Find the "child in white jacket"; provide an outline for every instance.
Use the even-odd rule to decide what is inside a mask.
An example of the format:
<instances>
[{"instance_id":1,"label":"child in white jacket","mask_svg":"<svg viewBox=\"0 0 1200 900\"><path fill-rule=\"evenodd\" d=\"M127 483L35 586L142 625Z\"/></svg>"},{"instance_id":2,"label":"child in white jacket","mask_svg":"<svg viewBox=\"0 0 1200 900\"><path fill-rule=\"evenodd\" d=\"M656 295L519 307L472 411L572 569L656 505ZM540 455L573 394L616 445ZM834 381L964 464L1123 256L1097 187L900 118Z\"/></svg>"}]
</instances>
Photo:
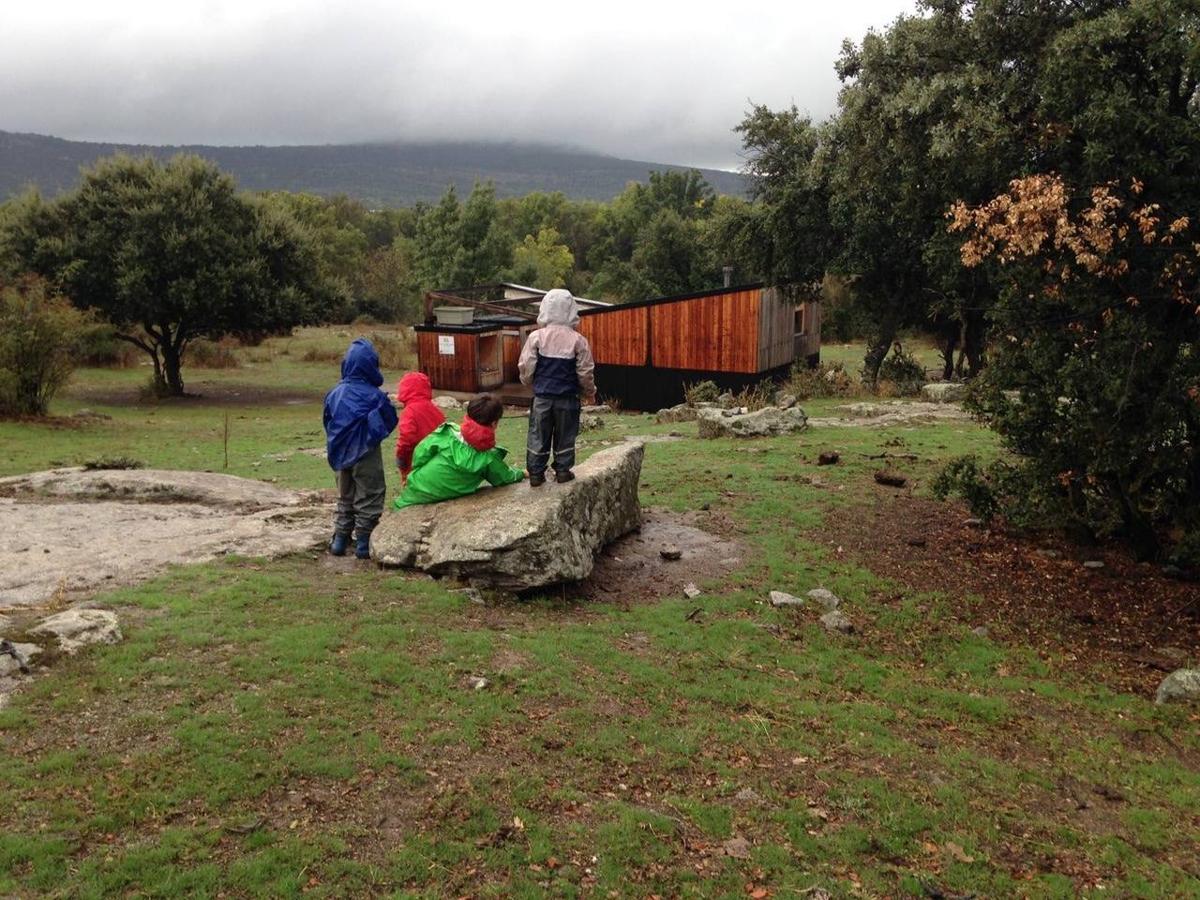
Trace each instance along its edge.
<instances>
[{"instance_id":1,"label":"child in white jacket","mask_svg":"<svg viewBox=\"0 0 1200 900\"><path fill-rule=\"evenodd\" d=\"M589 342L575 330L580 320L577 301L566 289L548 291L542 300L537 321L541 327L530 335L523 347L518 364L521 383L533 386L534 398L529 417L527 449L527 469L531 486L536 487L545 483L545 473L553 451L553 467L557 483L565 483L574 479L575 445L580 425L581 395L592 403L595 399L594 362Z\"/></svg>"}]
</instances>

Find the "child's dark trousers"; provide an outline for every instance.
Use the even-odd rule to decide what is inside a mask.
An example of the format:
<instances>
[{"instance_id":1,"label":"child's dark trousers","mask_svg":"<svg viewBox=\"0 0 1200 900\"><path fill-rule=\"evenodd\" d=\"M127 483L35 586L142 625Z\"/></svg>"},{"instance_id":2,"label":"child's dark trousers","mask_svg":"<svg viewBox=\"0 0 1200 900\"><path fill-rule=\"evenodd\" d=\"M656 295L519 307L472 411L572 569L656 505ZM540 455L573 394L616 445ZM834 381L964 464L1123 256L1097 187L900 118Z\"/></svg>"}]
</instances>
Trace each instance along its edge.
<instances>
[{"instance_id":1,"label":"child's dark trousers","mask_svg":"<svg viewBox=\"0 0 1200 900\"><path fill-rule=\"evenodd\" d=\"M335 520L335 533L350 535L355 529L360 536L368 534L375 528L382 514L386 493L386 484L380 446L376 445L351 467L336 472L336 481L339 494Z\"/></svg>"},{"instance_id":2,"label":"child's dark trousers","mask_svg":"<svg viewBox=\"0 0 1200 900\"><path fill-rule=\"evenodd\" d=\"M576 395L560 396L535 396L529 415L526 468L529 475L543 475L551 461L551 451L553 455L552 466L556 473L564 473L572 469L575 463L575 447L580 425L581 402Z\"/></svg>"}]
</instances>

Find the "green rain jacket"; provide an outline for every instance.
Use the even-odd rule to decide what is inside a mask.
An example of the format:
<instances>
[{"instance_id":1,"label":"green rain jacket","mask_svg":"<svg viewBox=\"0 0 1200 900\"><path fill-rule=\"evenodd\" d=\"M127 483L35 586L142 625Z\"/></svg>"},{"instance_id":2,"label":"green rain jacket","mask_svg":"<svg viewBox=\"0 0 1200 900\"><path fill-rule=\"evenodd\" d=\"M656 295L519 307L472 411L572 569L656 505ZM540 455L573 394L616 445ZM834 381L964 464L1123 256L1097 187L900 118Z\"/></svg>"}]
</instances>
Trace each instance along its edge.
<instances>
[{"instance_id":1,"label":"green rain jacket","mask_svg":"<svg viewBox=\"0 0 1200 900\"><path fill-rule=\"evenodd\" d=\"M476 491L484 480L495 486L520 482L524 476L522 470L513 468L504 462L508 451L494 445L494 431L466 419L462 430L454 423L444 423L419 443L413 453L412 468L404 489L394 502L394 507L398 509L413 505L435 503L471 494Z\"/></svg>"}]
</instances>

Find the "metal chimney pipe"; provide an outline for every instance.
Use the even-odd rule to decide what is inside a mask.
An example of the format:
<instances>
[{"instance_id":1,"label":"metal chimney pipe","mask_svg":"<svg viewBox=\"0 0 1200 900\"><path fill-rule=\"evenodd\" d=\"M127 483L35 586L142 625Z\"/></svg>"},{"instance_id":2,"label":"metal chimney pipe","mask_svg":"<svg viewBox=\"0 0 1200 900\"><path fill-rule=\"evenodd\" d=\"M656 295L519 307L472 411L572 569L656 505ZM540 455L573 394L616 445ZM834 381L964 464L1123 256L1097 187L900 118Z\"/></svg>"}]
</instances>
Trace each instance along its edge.
<instances>
[{"instance_id":1,"label":"metal chimney pipe","mask_svg":"<svg viewBox=\"0 0 1200 900\"><path fill-rule=\"evenodd\" d=\"M734 269L734 266L725 265L722 270L723 272L723 286L727 288L731 286Z\"/></svg>"}]
</instances>

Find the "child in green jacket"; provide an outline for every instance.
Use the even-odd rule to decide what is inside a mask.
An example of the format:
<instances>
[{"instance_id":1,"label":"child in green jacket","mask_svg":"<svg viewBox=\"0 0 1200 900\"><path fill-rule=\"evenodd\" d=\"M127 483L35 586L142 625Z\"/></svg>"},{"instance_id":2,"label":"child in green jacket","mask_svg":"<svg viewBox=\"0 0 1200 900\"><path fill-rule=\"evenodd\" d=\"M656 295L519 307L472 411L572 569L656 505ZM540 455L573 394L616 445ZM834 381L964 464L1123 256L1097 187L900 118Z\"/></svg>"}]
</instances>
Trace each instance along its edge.
<instances>
[{"instance_id":1,"label":"child in green jacket","mask_svg":"<svg viewBox=\"0 0 1200 900\"><path fill-rule=\"evenodd\" d=\"M495 428L503 413L503 404L489 393L470 400L461 428L451 423L444 423L419 443L413 453L411 470L403 490L394 503L396 509L412 505L435 503L470 494L476 491L484 480L495 486L515 483L525 478L525 472L503 462L508 452L495 444Z\"/></svg>"}]
</instances>

